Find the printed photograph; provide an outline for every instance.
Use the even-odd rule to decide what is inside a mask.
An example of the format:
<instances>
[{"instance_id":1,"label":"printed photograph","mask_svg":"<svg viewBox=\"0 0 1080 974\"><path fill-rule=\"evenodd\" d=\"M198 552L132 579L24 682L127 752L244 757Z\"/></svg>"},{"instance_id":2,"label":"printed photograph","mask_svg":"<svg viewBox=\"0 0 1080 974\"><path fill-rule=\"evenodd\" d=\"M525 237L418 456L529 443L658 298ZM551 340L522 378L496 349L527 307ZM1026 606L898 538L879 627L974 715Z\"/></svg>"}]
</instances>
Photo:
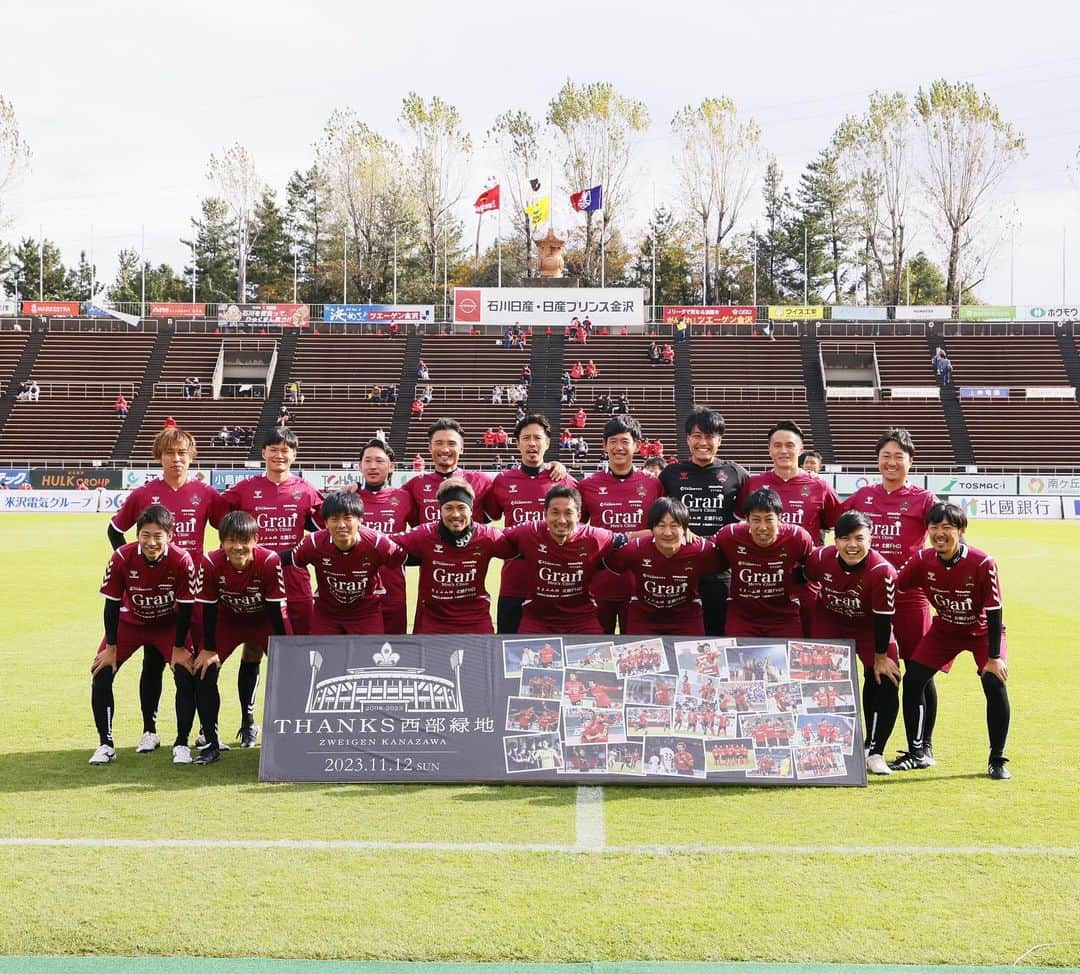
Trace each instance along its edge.
<instances>
[{"instance_id":1,"label":"printed photograph","mask_svg":"<svg viewBox=\"0 0 1080 974\"><path fill-rule=\"evenodd\" d=\"M729 679L725 649L734 646L736 642L734 638L703 638L695 641L679 641L674 643L678 668L682 672L694 672L724 680Z\"/></svg>"},{"instance_id":2,"label":"printed photograph","mask_svg":"<svg viewBox=\"0 0 1080 974\"><path fill-rule=\"evenodd\" d=\"M824 681L850 679L850 654L847 645L823 642L790 641L788 645L789 666L792 680L807 681L805 680Z\"/></svg>"},{"instance_id":3,"label":"printed photograph","mask_svg":"<svg viewBox=\"0 0 1080 974\"><path fill-rule=\"evenodd\" d=\"M652 673L669 672L669 666L662 638L653 638L615 645L612 650L615 664L615 671L619 677L624 678Z\"/></svg>"},{"instance_id":4,"label":"printed photograph","mask_svg":"<svg viewBox=\"0 0 1080 974\"><path fill-rule=\"evenodd\" d=\"M801 780L841 777L845 775L846 767L843 753L838 745L818 745L810 747L801 747L794 749L794 756L796 776Z\"/></svg>"},{"instance_id":5,"label":"printed photograph","mask_svg":"<svg viewBox=\"0 0 1080 974\"><path fill-rule=\"evenodd\" d=\"M569 745L564 744L563 748L564 762L563 772L574 774L605 774L607 769L607 744Z\"/></svg>"},{"instance_id":6,"label":"printed photograph","mask_svg":"<svg viewBox=\"0 0 1080 974\"><path fill-rule=\"evenodd\" d=\"M654 704L670 707L675 697L676 678L672 675L655 674L648 676L631 678L625 681L626 686L625 703L648 704Z\"/></svg>"},{"instance_id":7,"label":"printed photograph","mask_svg":"<svg viewBox=\"0 0 1080 974\"><path fill-rule=\"evenodd\" d=\"M672 713L672 728L673 732L705 737L734 736L738 717L733 713L719 711L715 702L702 700L698 698L686 698L675 702Z\"/></svg>"},{"instance_id":8,"label":"printed photograph","mask_svg":"<svg viewBox=\"0 0 1080 974\"><path fill-rule=\"evenodd\" d=\"M644 775L643 742L638 741L607 745L607 771L613 774Z\"/></svg>"},{"instance_id":9,"label":"printed photograph","mask_svg":"<svg viewBox=\"0 0 1080 974\"><path fill-rule=\"evenodd\" d=\"M854 717L837 714L822 714L818 715L799 715L797 719L795 744L807 747L818 745L835 745L840 747L843 754L850 756L853 752L856 730Z\"/></svg>"},{"instance_id":10,"label":"printed photograph","mask_svg":"<svg viewBox=\"0 0 1080 974\"><path fill-rule=\"evenodd\" d=\"M519 678L524 668L562 669L563 663L563 643L560 637L538 637L529 639L502 640L504 675L508 678Z\"/></svg>"},{"instance_id":11,"label":"printed photograph","mask_svg":"<svg viewBox=\"0 0 1080 974\"><path fill-rule=\"evenodd\" d=\"M573 706L591 706L602 709L621 706L624 701L623 683L614 674L568 669L563 686L563 698L566 703Z\"/></svg>"},{"instance_id":12,"label":"printed photograph","mask_svg":"<svg viewBox=\"0 0 1080 974\"><path fill-rule=\"evenodd\" d=\"M739 736L751 739L756 749L775 747L791 747L795 738L795 717L791 714L743 714L739 716Z\"/></svg>"},{"instance_id":13,"label":"printed photograph","mask_svg":"<svg viewBox=\"0 0 1080 974\"><path fill-rule=\"evenodd\" d=\"M557 733L559 728L561 706L559 701L546 700L523 697L508 697L505 730L512 731Z\"/></svg>"},{"instance_id":14,"label":"printed photograph","mask_svg":"<svg viewBox=\"0 0 1080 974\"><path fill-rule=\"evenodd\" d=\"M824 683L807 682L802 684L803 703L807 714L815 714L831 712L855 712L854 690L850 681L835 681Z\"/></svg>"},{"instance_id":15,"label":"printed photograph","mask_svg":"<svg viewBox=\"0 0 1080 974\"><path fill-rule=\"evenodd\" d=\"M520 695L524 697L547 699L559 699L562 695L564 675L562 670L554 670L529 667L522 669L520 681Z\"/></svg>"},{"instance_id":16,"label":"printed photograph","mask_svg":"<svg viewBox=\"0 0 1080 974\"><path fill-rule=\"evenodd\" d=\"M755 766L746 772L746 778L784 778L789 779L793 777L791 750L786 748L778 748L760 749L754 748Z\"/></svg>"},{"instance_id":17,"label":"printed photograph","mask_svg":"<svg viewBox=\"0 0 1080 974\"><path fill-rule=\"evenodd\" d=\"M710 702L715 702L724 683L716 676L705 675L692 671L684 670L680 672L676 685L677 700L681 697L689 697L698 698Z\"/></svg>"},{"instance_id":18,"label":"printed photograph","mask_svg":"<svg viewBox=\"0 0 1080 974\"><path fill-rule=\"evenodd\" d=\"M645 775L704 778L705 774L704 749L702 740L677 736L647 737L644 742Z\"/></svg>"},{"instance_id":19,"label":"printed photograph","mask_svg":"<svg viewBox=\"0 0 1080 974\"><path fill-rule=\"evenodd\" d=\"M755 767L754 747L752 741L746 738L705 739L704 746L706 761L706 773L715 773L747 771Z\"/></svg>"},{"instance_id":20,"label":"printed photograph","mask_svg":"<svg viewBox=\"0 0 1080 974\"><path fill-rule=\"evenodd\" d=\"M567 668L572 668L588 670L615 671L615 665L612 653L613 642L605 642L570 644L565 645L564 649Z\"/></svg>"},{"instance_id":21,"label":"printed photograph","mask_svg":"<svg viewBox=\"0 0 1080 974\"><path fill-rule=\"evenodd\" d=\"M723 712L764 712L767 707L766 691L764 682L733 682L724 685L720 688L717 703L717 709Z\"/></svg>"},{"instance_id":22,"label":"printed photograph","mask_svg":"<svg viewBox=\"0 0 1080 974\"><path fill-rule=\"evenodd\" d=\"M767 689L767 711L771 713L803 713L804 709L801 686L793 682L769 685Z\"/></svg>"},{"instance_id":23,"label":"printed photograph","mask_svg":"<svg viewBox=\"0 0 1080 974\"><path fill-rule=\"evenodd\" d=\"M503 743L507 774L541 771L559 771L563 765L563 753L559 735L550 733L503 737Z\"/></svg>"},{"instance_id":24,"label":"printed photograph","mask_svg":"<svg viewBox=\"0 0 1080 974\"><path fill-rule=\"evenodd\" d=\"M737 646L726 650L727 662L731 681L762 681L768 683L784 683L790 681L787 643L773 645Z\"/></svg>"},{"instance_id":25,"label":"printed photograph","mask_svg":"<svg viewBox=\"0 0 1080 974\"><path fill-rule=\"evenodd\" d=\"M625 721L627 734L644 736L671 733L672 725L672 708L631 705L626 705L625 710Z\"/></svg>"},{"instance_id":26,"label":"printed photograph","mask_svg":"<svg viewBox=\"0 0 1080 974\"><path fill-rule=\"evenodd\" d=\"M564 712L564 739L567 744L616 743L624 741L627 737L622 709L609 709L603 710L586 707L567 707Z\"/></svg>"}]
</instances>

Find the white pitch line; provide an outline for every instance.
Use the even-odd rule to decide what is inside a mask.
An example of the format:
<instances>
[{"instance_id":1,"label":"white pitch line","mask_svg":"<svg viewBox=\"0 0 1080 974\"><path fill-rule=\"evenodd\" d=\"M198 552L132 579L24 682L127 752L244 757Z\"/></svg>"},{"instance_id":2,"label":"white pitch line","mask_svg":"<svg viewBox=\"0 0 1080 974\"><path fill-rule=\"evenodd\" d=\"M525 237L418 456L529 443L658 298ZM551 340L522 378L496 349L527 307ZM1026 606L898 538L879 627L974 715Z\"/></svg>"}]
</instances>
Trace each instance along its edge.
<instances>
[{"instance_id":1,"label":"white pitch line","mask_svg":"<svg viewBox=\"0 0 1080 974\"><path fill-rule=\"evenodd\" d=\"M601 852L605 850L605 827L603 801L603 788L596 786L578 786L576 798L576 840L575 851L588 852Z\"/></svg>"},{"instance_id":2,"label":"white pitch line","mask_svg":"<svg viewBox=\"0 0 1080 974\"><path fill-rule=\"evenodd\" d=\"M380 852L387 851L420 851L503 854L532 853L578 854L599 852L610 855L657 856L680 855L811 855L845 857L877 855L1058 857L1080 858L1080 847L1022 846L989 845L985 846L931 846L900 844L884 845L770 844L709 844L603 845L599 848L581 843L580 834L578 844L508 843L401 842L356 840L279 839L202 839L164 838L148 839L73 837L58 838L38 837L0 837L0 848L35 847L149 849L223 849Z\"/></svg>"}]
</instances>

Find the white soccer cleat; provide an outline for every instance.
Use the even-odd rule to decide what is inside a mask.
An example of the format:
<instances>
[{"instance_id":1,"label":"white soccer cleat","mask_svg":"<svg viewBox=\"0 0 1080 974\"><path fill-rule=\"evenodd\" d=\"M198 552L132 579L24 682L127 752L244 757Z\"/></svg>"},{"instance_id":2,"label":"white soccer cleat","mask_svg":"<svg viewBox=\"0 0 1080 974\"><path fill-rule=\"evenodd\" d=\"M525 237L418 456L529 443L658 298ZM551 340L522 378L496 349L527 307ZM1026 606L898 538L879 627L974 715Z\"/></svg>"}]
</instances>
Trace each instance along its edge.
<instances>
[{"instance_id":1,"label":"white soccer cleat","mask_svg":"<svg viewBox=\"0 0 1080 974\"><path fill-rule=\"evenodd\" d=\"M89 760L89 765L106 765L110 763L115 762L117 758L115 748L109 745L100 745L95 751Z\"/></svg>"},{"instance_id":2,"label":"white soccer cleat","mask_svg":"<svg viewBox=\"0 0 1080 974\"><path fill-rule=\"evenodd\" d=\"M882 775L891 775L893 772L881 754L870 754L866 760L866 764L867 770L873 774Z\"/></svg>"},{"instance_id":3,"label":"white soccer cleat","mask_svg":"<svg viewBox=\"0 0 1080 974\"><path fill-rule=\"evenodd\" d=\"M172 750L172 764L183 765L193 764L193 760L190 747L186 745L175 745Z\"/></svg>"},{"instance_id":4,"label":"white soccer cleat","mask_svg":"<svg viewBox=\"0 0 1080 974\"><path fill-rule=\"evenodd\" d=\"M160 738L158 734L153 732L144 732L140 738L136 749L136 753L150 753L160 747Z\"/></svg>"}]
</instances>

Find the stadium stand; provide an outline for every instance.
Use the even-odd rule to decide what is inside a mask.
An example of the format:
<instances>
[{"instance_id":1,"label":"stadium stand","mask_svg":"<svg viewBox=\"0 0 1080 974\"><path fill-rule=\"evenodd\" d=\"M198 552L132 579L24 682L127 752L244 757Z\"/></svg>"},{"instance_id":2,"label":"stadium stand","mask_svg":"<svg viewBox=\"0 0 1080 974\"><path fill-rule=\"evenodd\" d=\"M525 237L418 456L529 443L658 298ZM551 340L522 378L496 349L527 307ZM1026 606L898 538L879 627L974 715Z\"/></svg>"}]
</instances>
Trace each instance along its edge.
<instances>
[{"instance_id":1,"label":"stadium stand","mask_svg":"<svg viewBox=\"0 0 1080 974\"><path fill-rule=\"evenodd\" d=\"M28 336L26 332L2 331L0 335L0 388L5 394L8 390L11 378L26 346Z\"/></svg>"},{"instance_id":2,"label":"stadium stand","mask_svg":"<svg viewBox=\"0 0 1080 974\"><path fill-rule=\"evenodd\" d=\"M9 461L89 463L93 461L107 461L121 425L112 408L119 392L132 399L156 337L149 332L115 333L49 331L30 373L42 389L39 402L16 402L4 426L0 454Z\"/></svg>"}]
</instances>

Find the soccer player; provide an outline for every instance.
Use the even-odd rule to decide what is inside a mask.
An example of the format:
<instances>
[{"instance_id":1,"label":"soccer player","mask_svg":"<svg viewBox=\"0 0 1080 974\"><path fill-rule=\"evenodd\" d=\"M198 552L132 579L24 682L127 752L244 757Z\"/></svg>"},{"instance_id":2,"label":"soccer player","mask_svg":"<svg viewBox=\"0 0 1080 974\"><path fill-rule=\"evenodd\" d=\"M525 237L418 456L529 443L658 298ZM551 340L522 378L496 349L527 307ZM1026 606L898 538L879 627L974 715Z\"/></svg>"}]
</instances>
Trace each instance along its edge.
<instances>
[{"instance_id":1,"label":"soccer player","mask_svg":"<svg viewBox=\"0 0 1080 974\"><path fill-rule=\"evenodd\" d=\"M812 540L806 529L781 521L783 509L779 496L768 487L749 494L744 505L747 522L723 527L711 540L722 566L731 566L731 584L725 632L730 636L797 638L802 630L798 600L794 592L794 571L813 550Z\"/></svg>"},{"instance_id":2,"label":"soccer player","mask_svg":"<svg viewBox=\"0 0 1080 974\"><path fill-rule=\"evenodd\" d=\"M129 492L121 508L111 520L107 528L109 540L114 551L126 543L125 533L135 525L140 514L152 504L160 504L174 516L170 544L187 551L196 567L202 559L205 529L208 522L216 527L227 509L220 494L212 486L189 477L190 464L197 458L198 452L194 436L176 427L160 430L153 443L153 456L162 466L161 476ZM165 660L160 654L144 653L140 678L140 699L160 701ZM136 749L141 753L152 751L160 744L153 734L146 734ZM193 644L198 647L201 636L198 608L193 611L191 634Z\"/></svg>"},{"instance_id":3,"label":"soccer player","mask_svg":"<svg viewBox=\"0 0 1080 974\"><path fill-rule=\"evenodd\" d=\"M544 499L548 491L556 482L551 470L545 466L544 458L551 443L551 426L545 415L533 413L517 423L514 432L515 443L521 459L519 466L499 473L495 478L486 496L484 506L487 518L492 521L503 518L506 529L528 522L540 522L544 516ZM497 632L502 633L517 633L520 622L523 602L528 595L528 573L524 560L517 558L506 561L502 569L497 607ZM559 481L571 487L575 486L574 480L568 476Z\"/></svg>"},{"instance_id":4,"label":"soccer player","mask_svg":"<svg viewBox=\"0 0 1080 974\"><path fill-rule=\"evenodd\" d=\"M776 491L784 508L780 520L805 528L816 546L823 542L823 529L832 527L840 513L841 500L824 479L801 470L797 464L804 447L804 436L802 428L790 419L774 423L768 433L768 449L772 465L771 470L752 475L742 489L740 500L744 501L751 492L766 487ZM810 582L797 585L796 594L799 599L803 633L808 636L817 587Z\"/></svg>"},{"instance_id":5,"label":"soccer player","mask_svg":"<svg viewBox=\"0 0 1080 974\"><path fill-rule=\"evenodd\" d=\"M608 459L608 469L591 475L579 483L578 488L582 498L582 521L618 532L630 532L644 528L647 512L653 501L664 495L664 489L659 480L636 469L633 461L642 439L640 425L629 416L622 415L611 418L605 425L602 432L603 447ZM590 592L597 604L599 620L604 633L614 634L617 622L620 633L627 633L629 601L634 591L633 576L612 571L609 566L602 566L594 578Z\"/></svg>"},{"instance_id":6,"label":"soccer player","mask_svg":"<svg viewBox=\"0 0 1080 974\"><path fill-rule=\"evenodd\" d=\"M475 520L485 521L484 508L485 498L493 479L487 474L480 472L464 471L459 468L460 459L465 447L465 433L460 424L452 418L441 418L431 425L427 432L430 453L434 466L433 472L410 478L405 487L413 502L413 509L410 513L409 523L414 526L427 523L437 523L440 519L440 506L437 499L437 491L442 482L451 477L466 480L474 491L475 501Z\"/></svg>"},{"instance_id":7,"label":"soccer player","mask_svg":"<svg viewBox=\"0 0 1080 974\"><path fill-rule=\"evenodd\" d=\"M702 539L688 541L689 513L681 502L669 497L655 499L648 510L646 523L652 537L635 539L605 557L605 563L615 570L624 572L634 581L634 594L629 603L626 632L635 635L704 635L704 622L698 588L701 576L715 569L717 562L712 547Z\"/></svg>"},{"instance_id":8,"label":"soccer player","mask_svg":"<svg viewBox=\"0 0 1080 974\"><path fill-rule=\"evenodd\" d=\"M256 518L262 544L280 553L294 547L305 535L306 530L319 530L317 519L323 498L315 487L292 473L299 446L296 435L290 429L278 427L269 434L261 451L265 466L263 474L238 482L223 495L226 506L232 510L243 510ZM255 747L258 732L254 722L255 700L263 652L254 647L244 646L238 670L237 683L241 709L241 725L240 742L242 747ZM313 599L309 573L304 569L288 566L284 572L287 598L287 611L293 634L310 633Z\"/></svg>"},{"instance_id":9,"label":"soccer player","mask_svg":"<svg viewBox=\"0 0 1080 974\"><path fill-rule=\"evenodd\" d=\"M490 596L485 585L490 558L508 556L512 551L497 528L474 522L472 516L475 495L469 483L460 478L450 478L442 483L437 492L441 521L391 535L389 539L420 562L419 593L413 632L428 634L489 634L494 632L491 616Z\"/></svg>"},{"instance_id":10,"label":"soccer player","mask_svg":"<svg viewBox=\"0 0 1080 974\"><path fill-rule=\"evenodd\" d=\"M359 494L340 491L329 494L323 502L321 514L327 528L306 536L290 551L282 555L283 563L303 568L309 564L314 567L318 585L310 631L311 635L356 635L379 634L384 632L380 601L385 593L380 581L380 570L383 565L401 565L406 554L386 536L363 526L363 502Z\"/></svg>"},{"instance_id":11,"label":"soccer player","mask_svg":"<svg viewBox=\"0 0 1080 974\"><path fill-rule=\"evenodd\" d=\"M218 679L221 667L239 643L251 646L265 654L270 635L283 635L289 632L285 606L286 596L283 568L279 556L273 551L258 544L258 525L253 516L244 511L232 511L223 518L219 530L220 548L204 555L198 573L197 601L203 606L202 620L203 634L202 648L196 656L190 677L194 682L194 698L207 743L194 763L204 765L218 761L222 749L218 733L220 702Z\"/></svg>"},{"instance_id":12,"label":"soccer player","mask_svg":"<svg viewBox=\"0 0 1080 974\"><path fill-rule=\"evenodd\" d=\"M811 636L817 639L852 639L864 668L862 698L866 729L867 767L873 774L890 774L891 770L883 756L885 746L895 724L899 708L898 688L899 678L898 652L891 630L895 607L896 569L878 552L871 550L872 524L867 516L854 510L841 515L835 526L835 545L816 548L805 563L805 576L821 586L811 621Z\"/></svg>"},{"instance_id":13,"label":"soccer player","mask_svg":"<svg viewBox=\"0 0 1080 974\"><path fill-rule=\"evenodd\" d=\"M938 503L926 515L930 546L911 558L899 572L898 583L900 591L922 590L935 610L935 619L908 661L904 677L903 712L909 749L889 766L894 770L911 770L929 766L925 753L922 689L935 673L962 652L970 652L974 657L986 700L986 716L990 748L987 774L996 781L1011 778L1004 751L1010 722L1010 706L1007 693L1006 642L999 577L995 560L988 554L967 544L964 536L968 522L966 514L957 505Z\"/></svg>"},{"instance_id":14,"label":"soccer player","mask_svg":"<svg viewBox=\"0 0 1080 974\"><path fill-rule=\"evenodd\" d=\"M881 482L860 488L843 502L843 509L863 512L873 524L872 546L899 571L908 560L923 549L926 536L926 514L938 502L933 492L908 484L908 477L915 455L915 448L909 432L902 428L891 428L880 437L875 446ZM893 626L901 660L906 664L930 626L931 618L929 603L923 592L917 589L898 593ZM932 679L925 684L922 706L924 716L922 740L925 761L934 764L932 740L938 709L938 697L935 683ZM907 693L910 688L905 685L902 692Z\"/></svg>"},{"instance_id":15,"label":"soccer player","mask_svg":"<svg viewBox=\"0 0 1080 974\"><path fill-rule=\"evenodd\" d=\"M116 760L112 727L115 710L113 683L117 670L140 647L168 662L190 655L188 635L193 604L194 568L190 555L171 543L174 516L162 505L152 504L141 513L136 522L136 540L114 551L106 567L100 591L105 598L104 619L105 634L91 667L92 681L91 705L100 743L88 763L101 766ZM159 695L145 695L140 682L140 699L144 728L138 750L144 754L160 745L156 724ZM179 735L173 753L175 763L190 763L191 757L185 743L190 724L182 741ZM178 701L177 712L179 725L181 705Z\"/></svg>"},{"instance_id":16,"label":"soccer player","mask_svg":"<svg viewBox=\"0 0 1080 974\"><path fill-rule=\"evenodd\" d=\"M390 479L394 470L395 458L393 449L381 439L376 438L368 441L363 447L360 462L363 484L359 492L364 506L364 524L375 530L388 535L406 530L413 508L412 496L404 489L391 486ZM407 630L406 589L404 566L384 566L380 571L380 579L386 591L381 606L385 633L404 634Z\"/></svg>"},{"instance_id":17,"label":"soccer player","mask_svg":"<svg viewBox=\"0 0 1080 974\"><path fill-rule=\"evenodd\" d=\"M524 558L528 567L531 597L524 602L519 632L526 634L566 633L603 634L589 590L592 579L602 559L615 543L618 536L607 529L580 524L581 496L575 488L559 484L549 490L545 498L545 518L543 522L529 522L509 529L503 534L514 550Z\"/></svg>"},{"instance_id":18,"label":"soccer player","mask_svg":"<svg viewBox=\"0 0 1080 974\"><path fill-rule=\"evenodd\" d=\"M723 527L737 521L737 498L749 475L743 467L731 461L717 459L725 427L724 419L718 412L702 407L695 407L684 423L691 460L667 465L661 473L660 479L667 495L681 501L689 511L691 529L697 537L710 538ZM703 575L700 584L706 634L711 635L724 635L730 580L730 572Z\"/></svg>"}]
</instances>

